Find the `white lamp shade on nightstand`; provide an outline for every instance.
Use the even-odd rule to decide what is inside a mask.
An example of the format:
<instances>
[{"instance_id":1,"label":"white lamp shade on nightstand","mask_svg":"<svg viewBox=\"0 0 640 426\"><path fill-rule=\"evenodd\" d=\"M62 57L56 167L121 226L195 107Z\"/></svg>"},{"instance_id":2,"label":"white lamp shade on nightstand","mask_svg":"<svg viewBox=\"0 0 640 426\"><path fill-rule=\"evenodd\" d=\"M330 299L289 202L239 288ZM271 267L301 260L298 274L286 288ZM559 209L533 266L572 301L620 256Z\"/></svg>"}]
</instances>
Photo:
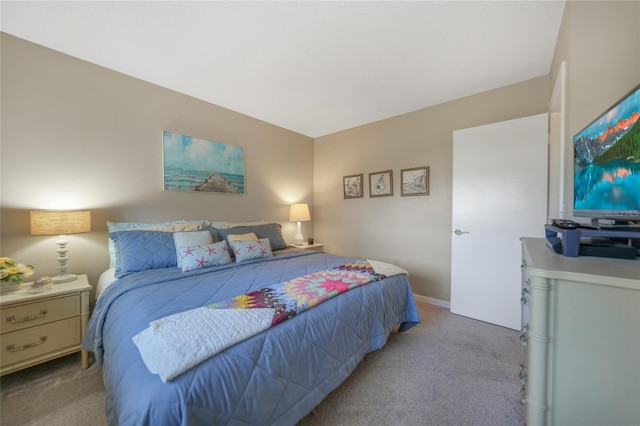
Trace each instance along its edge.
<instances>
[{"instance_id":1,"label":"white lamp shade on nightstand","mask_svg":"<svg viewBox=\"0 0 640 426\"><path fill-rule=\"evenodd\" d=\"M308 204L304 203L299 204L293 204L291 205L289 221L297 221L297 232L294 241L294 245L303 245L304 239L301 230L301 221L311 221Z\"/></svg>"},{"instance_id":2,"label":"white lamp shade on nightstand","mask_svg":"<svg viewBox=\"0 0 640 426\"><path fill-rule=\"evenodd\" d=\"M63 235L73 234L86 233L91 231L91 211L64 211L42 210L42 211L30 211L30 223L31 235L38 236L44 236L59 235L60 237L57 242L58 248L58 268L59 274L51 279L55 283L60 283L73 281L78 278L76 275L67 273L67 267L68 257L66 256L67 250L66 246L68 242Z\"/></svg>"}]
</instances>

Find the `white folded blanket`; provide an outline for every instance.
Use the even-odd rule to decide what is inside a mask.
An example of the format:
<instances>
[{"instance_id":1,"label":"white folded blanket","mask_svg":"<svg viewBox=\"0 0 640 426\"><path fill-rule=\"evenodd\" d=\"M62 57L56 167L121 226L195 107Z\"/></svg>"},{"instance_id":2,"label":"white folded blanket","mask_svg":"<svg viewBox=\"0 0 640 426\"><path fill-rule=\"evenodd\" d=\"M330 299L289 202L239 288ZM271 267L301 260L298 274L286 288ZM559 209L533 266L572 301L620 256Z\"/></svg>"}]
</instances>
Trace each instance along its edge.
<instances>
[{"instance_id":1,"label":"white folded blanket","mask_svg":"<svg viewBox=\"0 0 640 426\"><path fill-rule=\"evenodd\" d=\"M170 380L217 353L270 327L274 314L274 308L264 308L232 310L228 309L212 309L203 307L173 315L151 322L149 327L132 338L150 372L159 375L164 383Z\"/></svg>"},{"instance_id":2,"label":"white folded blanket","mask_svg":"<svg viewBox=\"0 0 640 426\"><path fill-rule=\"evenodd\" d=\"M385 275L385 276L389 277L402 274L409 276L408 271L396 265L384 262L368 259L367 261L373 268L376 273Z\"/></svg>"}]
</instances>

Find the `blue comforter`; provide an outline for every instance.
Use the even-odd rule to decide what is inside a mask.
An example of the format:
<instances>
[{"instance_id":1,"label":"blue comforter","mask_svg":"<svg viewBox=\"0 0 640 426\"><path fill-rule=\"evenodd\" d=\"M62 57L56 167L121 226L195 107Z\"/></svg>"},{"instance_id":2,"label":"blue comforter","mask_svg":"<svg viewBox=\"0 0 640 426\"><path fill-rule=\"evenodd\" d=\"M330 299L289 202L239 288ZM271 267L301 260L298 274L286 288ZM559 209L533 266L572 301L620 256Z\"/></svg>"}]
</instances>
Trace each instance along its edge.
<instances>
[{"instance_id":1,"label":"blue comforter","mask_svg":"<svg viewBox=\"0 0 640 426\"><path fill-rule=\"evenodd\" d=\"M148 326L151 321L311 273L337 266L355 260L317 252L286 251L272 258L183 273L177 268L156 269L136 273L117 280L102 293L92 314L82 347L94 353L102 365L106 393L105 410L110 425L144 425L295 424L343 382L367 353L382 347L396 324L402 332L419 323L420 319L407 277L400 275L367 284L340 295L293 318L226 349L168 383L148 371L131 338Z\"/></svg>"}]
</instances>

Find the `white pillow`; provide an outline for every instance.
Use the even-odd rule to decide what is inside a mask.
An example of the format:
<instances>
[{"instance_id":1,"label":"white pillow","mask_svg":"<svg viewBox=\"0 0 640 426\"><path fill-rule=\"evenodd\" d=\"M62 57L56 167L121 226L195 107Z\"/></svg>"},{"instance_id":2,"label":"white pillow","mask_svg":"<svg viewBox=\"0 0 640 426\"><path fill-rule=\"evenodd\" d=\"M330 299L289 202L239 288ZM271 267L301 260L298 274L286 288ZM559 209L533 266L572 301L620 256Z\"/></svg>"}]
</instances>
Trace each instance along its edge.
<instances>
[{"instance_id":1,"label":"white pillow","mask_svg":"<svg viewBox=\"0 0 640 426\"><path fill-rule=\"evenodd\" d=\"M212 266L228 264L232 262L231 258L227 249L226 242L223 241L206 245L198 245L190 247L181 247L180 250L185 254L182 263L182 272L188 272L197 269L204 269Z\"/></svg>"},{"instance_id":2,"label":"white pillow","mask_svg":"<svg viewBox=\"0 0 640 426\"><path fill-rule=\"evenodd\" d=\"M269 258L273 256L271 246L268 238L263 239L245 240L231 240L230 242L232 246L237 263L241 263L249 260L261 258Z\"/></svg>"},{"instance_id":3,"label":"white pillow","mask_svg":"<svg viewBox=\"0 0 640 426\"><path fill-rule=\"evenodd\" d=\"M182 268L182 262L184 254L183 252L185 248L200 245L208 245L213 243L213 239L211 234L208 230L206 231L182 232L177 232L173 233L173 237L176 250L177 266Z\"/></svg>"}]
</instances>

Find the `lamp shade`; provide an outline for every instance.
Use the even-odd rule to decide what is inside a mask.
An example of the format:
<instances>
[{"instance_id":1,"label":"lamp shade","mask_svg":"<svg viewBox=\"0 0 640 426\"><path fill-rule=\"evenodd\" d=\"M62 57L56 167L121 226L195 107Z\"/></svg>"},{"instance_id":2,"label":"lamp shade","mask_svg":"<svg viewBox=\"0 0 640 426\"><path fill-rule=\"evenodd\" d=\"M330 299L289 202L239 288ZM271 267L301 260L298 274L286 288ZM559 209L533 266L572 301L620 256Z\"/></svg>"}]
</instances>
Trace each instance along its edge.
<instances>
[{"instance_id":1,"label":"lamp shade","mask_svg":"<svg viewBox=\"0 0 640 426\"><path fill-rule=\"evenodd\" d=\"M290 214L289 221L309 221L311 220L309 211L308 204L291 204Z\"/></svg>"},{"instance_id":2,"label":"lamp shade","mask_svg":"<svg viewBox=\"0 0 640 426\"><path fill-rule=\"evenodd\" d=\"M61 211L43 210L41 211L30 211L30 225L31 235L39 236L76 234L83 233L91 232L91 211Z\"/></svg>"}]
</instances>

